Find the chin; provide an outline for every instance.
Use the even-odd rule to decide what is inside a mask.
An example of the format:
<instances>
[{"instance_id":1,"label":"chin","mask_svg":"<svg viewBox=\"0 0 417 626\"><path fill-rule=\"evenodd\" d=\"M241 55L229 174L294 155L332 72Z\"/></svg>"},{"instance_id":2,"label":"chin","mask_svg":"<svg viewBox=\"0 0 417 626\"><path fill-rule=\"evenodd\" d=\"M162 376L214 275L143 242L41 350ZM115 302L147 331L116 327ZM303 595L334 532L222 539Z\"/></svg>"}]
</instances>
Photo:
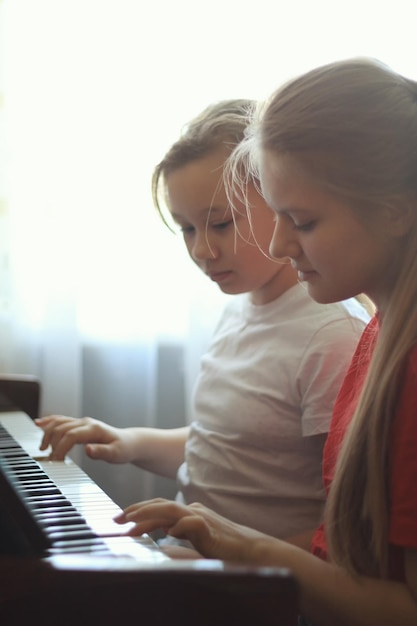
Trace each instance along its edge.
<instances>
[{"instance_id":1,"label":"chin","mask_svg":"<svg viewBox=\"0 0 417 626\"><path fill-rule=\"evenodd\" d=\"M225 288L220 288L220 291L225 294L228 295L237 295L248 292L245 290L237 290Z\"/></svg>"},{"instance_id":2,"label":"chin","mask_svg":"<svg viewBox=\"0 0 417 626\"><path fill-rule=\"evenodd\" d=\"M218 286L220 290L224 293L228 295L237 295L249 292L250 290L251 289L244 288L234 287L230 285L224 285L224 286L219 284Z\"/></svg>"},{"instance_id":3,"label":"chin","mask_svg":"<svg viewBox=\"0 0 417 626\"><path fill-rule=\"evenodd\" d=\"M312 288L311 289L309 285L306 289L313 300L320 304L328 304L332 303L339 302L346 299L346 297L335 294L323 292L317 289Z\"/></svg>"}]
</instances>

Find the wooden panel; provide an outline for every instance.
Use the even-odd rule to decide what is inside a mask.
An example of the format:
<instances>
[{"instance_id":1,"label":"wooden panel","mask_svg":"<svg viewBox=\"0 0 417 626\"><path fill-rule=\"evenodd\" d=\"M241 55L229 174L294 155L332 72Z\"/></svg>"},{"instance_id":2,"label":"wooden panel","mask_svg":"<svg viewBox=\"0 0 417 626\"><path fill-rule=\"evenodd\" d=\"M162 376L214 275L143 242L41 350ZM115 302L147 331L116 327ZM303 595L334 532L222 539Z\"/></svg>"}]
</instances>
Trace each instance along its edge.
<instances>
[{"instance_id":1,"label":"wooden panel","mask_svg":"<svg viewBox=\"0 0 417 626\"><path fill-rule=\"evenodd\" d=\"M0 560L0 621L2 625L40 623L47 625L99 624L103 626L125 623L146 624L165 626L171 623L187 626L297 626L298 588L289 572L275 568L240 568L217 561L204 560L171 562L154 567L141 567L119 559L110 561L99 557L87 558L65 563L65 559L59 563L22 559Z\"/></svg>"},{"instance_id":2,"label":"wooden panel","mask_svg":"<svg viewBox=\"0 0 417 626\"><path fill-rule=\"evenodd\" d=\"M10 375L0 374L0 412L8 411L19 410L26 412L33 420L39 416L41 387L40 382L37 378L29 375Z\"/></svg>"}]
</instances>

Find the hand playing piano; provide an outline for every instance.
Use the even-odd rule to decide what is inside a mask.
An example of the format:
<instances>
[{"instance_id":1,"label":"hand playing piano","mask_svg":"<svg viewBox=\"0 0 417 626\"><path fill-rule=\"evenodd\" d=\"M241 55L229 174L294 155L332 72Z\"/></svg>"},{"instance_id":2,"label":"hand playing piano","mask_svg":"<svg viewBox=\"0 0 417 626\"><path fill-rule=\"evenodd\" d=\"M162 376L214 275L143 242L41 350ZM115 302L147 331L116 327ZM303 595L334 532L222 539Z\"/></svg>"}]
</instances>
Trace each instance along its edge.
<instances>
[{"instance_id":1,"label":"hand playing piano","mask_svg":"<svg viewBox=\"0 0 417 626\"><path fill-rule=\"evenodd\" d=\"M119 428L90 417L75 418L59 415L52 415L35 420L36 425L43 429L44 433L40 448L45 451L50 445L52 449L51 460L62 460L75 444L84 444L87 455L91 458L103 460L112 463L132 463L141 468L175 480L179 466L184 462L184 450L189 430L188 426L170 429L139 427L127 427Z\"/></svg>"},{"instance_id":2,"label":"hand playing piano","mask_svg":"<svg viewBox=\"0 0 417 626\"><path fill-rule=\"evenodd\" d=\"M59 415L54 415L35 419L35 423L45 432L39 450L45 450L51 445L52 451L50 456L51 460L63 460L67 453L77 444L86 444L86 454L93 459L99 459L114 463L126 463L131 461L134 454L132 450L132 439L129 435L129 429L122 429L111 426L93 418L85 417L80 419Z\"/></svg>"},{"instance_id":3,"label":"hand playing piano","mask_svg":"<svg viewBox=\"0 0 417 626\"><path fill-rule=\"evenodd\" d=\"M135 536L162 528L168 535L176 538L189 540L200 554L205 557L249 564L266 564L271 561L269 547L272 542L276 549L278 545L286 546L286 544L256 531L233 522L221 516L199 503L195 503L187 506L168 500L159 498L131 505L120 514L115 517L114 521L121 523L132 522L136 524L127 534Z\"/></svg>"}]
</instances>

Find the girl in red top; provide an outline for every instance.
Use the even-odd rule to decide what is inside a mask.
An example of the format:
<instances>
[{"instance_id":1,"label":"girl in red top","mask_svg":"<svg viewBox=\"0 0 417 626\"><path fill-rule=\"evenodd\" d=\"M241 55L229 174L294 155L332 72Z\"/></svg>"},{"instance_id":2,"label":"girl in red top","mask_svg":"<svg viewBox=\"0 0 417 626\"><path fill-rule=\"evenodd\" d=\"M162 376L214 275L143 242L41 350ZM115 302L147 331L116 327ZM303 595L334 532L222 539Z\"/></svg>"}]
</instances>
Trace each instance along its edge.
<instances>
[{"instance_id":1,"label":"girl in red top","mask_svg":"<svg viewBox=\"0 0 417 626\"><path fill-rule=\"evenodd\" d=\"M184 507L158 499L127 508L118 520L135 522L135 535L161 527L174 536L189 539L203 556L237 562L283 566L290 568L300 583L302 619L318 626L417 626L417 83L370 59L340 61L314 70L281 87L254 117L248 139L233 152L228 173L244 194L246 182L239 179L242 161L259 177L265 199L277 216L270 251L275 257L290 257L300 279L317 302L336 302L364 292L376 305L377 313L364 332L336 402L323 462L324 480L328 494L324 524L316 531L310 552L233 523L196 504Z\"/></svg>"}]
</instances>

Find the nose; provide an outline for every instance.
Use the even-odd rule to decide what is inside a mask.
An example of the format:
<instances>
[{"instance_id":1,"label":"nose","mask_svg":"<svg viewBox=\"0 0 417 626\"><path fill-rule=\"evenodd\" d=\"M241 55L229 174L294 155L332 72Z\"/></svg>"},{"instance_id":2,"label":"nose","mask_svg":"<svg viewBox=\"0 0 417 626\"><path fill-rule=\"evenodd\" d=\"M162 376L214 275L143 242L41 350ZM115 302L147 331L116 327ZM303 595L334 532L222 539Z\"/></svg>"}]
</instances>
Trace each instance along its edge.
<instances>
[{"instance_id":1,"label":"nose","mask_svg":"<svg viewBox=\"0 0 417 626\"><path fill-rule=\"evenodd\" d=\"M301 253L301 248L298 241L296 232L294 230L294 226L290 218L283 216L279 216L276 220L272 237L269 248L270 255L276 258L288 257L295 260Z\"/></svg>"},{"instance_id":2,"label":"nose","mask_svg":"<svg viewBox=\"0 0 417 626\"><path fill-rule=\"evenodd\" d=\"M219 253L218 249L214 242L209 240L207 232L205 230L201 232L196 231L193 242L189 249L190 254L194 261L198 262L208 259L218 258Z\"/></svg>"}]
</instances>

